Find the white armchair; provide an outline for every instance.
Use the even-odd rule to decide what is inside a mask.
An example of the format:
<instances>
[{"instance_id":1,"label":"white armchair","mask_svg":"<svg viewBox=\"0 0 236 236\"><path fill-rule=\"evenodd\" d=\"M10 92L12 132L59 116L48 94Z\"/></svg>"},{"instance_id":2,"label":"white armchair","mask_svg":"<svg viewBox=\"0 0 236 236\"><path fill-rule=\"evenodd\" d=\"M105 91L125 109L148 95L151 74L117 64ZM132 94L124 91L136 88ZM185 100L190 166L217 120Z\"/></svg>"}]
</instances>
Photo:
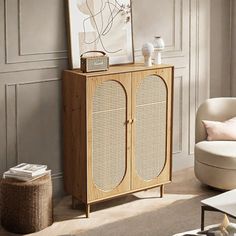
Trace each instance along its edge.
<instances>
[{"instance_id":1,"label":"white armchair","mask_svg":"<svg viewBox=\"0 0 236 236\"><path fill-rule=\"evenodd\" d=\"M196 118L196 127L195 156L195 160L194 169L196 177L203 183L216 188L221 189L228 190L236 188L236 141L206 141L207 134L204 126L202 120L224 121L236 116L236 98L213 98L207 100L199 107Z\"/></svg>"}]
</instances>

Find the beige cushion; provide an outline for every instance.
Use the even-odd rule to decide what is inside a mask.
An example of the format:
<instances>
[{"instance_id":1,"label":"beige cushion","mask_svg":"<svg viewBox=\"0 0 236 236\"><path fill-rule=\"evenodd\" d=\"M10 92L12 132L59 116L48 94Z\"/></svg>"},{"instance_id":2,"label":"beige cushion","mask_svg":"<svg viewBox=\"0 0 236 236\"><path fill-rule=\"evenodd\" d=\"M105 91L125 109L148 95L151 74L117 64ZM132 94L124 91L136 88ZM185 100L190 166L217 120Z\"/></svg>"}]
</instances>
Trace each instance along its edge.
<instances>
[{"instance_id":1,"label":"beige cushion","mask_svg":"<svg viewBox=\"0 0 236 236\"><path fill-rule=\"evenodd\" d=\"M195 146L195 159L200 162L209 165L221 168L230 169L236 169L236 141L201 141L203 142L198 142Z\"/></svg>"},{"instance_id":2,"label":"beige cushion","mask_svg":"<svg viewBox=\"0 0 236 236\"><path fill-rule=\"evenodd\" d=\"M222 121L224 121L236 116L236 98L235 98L229 97L231 98L215 98L206 100L198 109L196 119L196 144L200 141L206 140L207 136L207 134L204 126L202 122L202 120Z\"/></svg>"},{"instance_id":3,"label":"beige cushion","mask_svg":"<svg viewBox=\"0 0 236 236\"><path fill-rule=\"evenodd\" d=\"M211 141L224 140L236 140L236 117L232 118L223 122L217 121L212 121L204 120L202 121L205 126L207 133L207 140Z\"/></svg>"}]
</instances>

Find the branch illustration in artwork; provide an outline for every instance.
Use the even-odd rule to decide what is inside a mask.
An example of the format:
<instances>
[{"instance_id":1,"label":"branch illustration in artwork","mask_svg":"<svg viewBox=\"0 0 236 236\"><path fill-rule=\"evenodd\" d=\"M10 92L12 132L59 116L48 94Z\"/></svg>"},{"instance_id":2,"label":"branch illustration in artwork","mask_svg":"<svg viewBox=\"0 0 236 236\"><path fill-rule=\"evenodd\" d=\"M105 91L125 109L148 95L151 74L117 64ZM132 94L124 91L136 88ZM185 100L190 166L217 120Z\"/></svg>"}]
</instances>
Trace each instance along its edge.
<instances>
[{"instance_id":1,"label":"branch illustration in artwork","mask_svg":"<svg viewBox=\"0 0 236 236\"><path fill-rule=\"evenodd\" d=\"M124 18L124 24L127 24L131 19L131 8L130 4L122 4L117 1L107 0L108 1L101 0L101 6L99 10L95 14L92 10L92 7L89 5L88 0L86 0L86 5L89 12L90 16L85 19L84 18L83 25L84 41L86 45L87 44L100 43L104 51L108 53L116 53L123 50L122 49L122 48L115 50L110 50L105 46L103 41L103 37L107 35L111 32L115 19L119 16L125 17ZM97 35L93 40L89 41L86 36L86 22L89 21L94 25L95 31ZM108 16L105 23L104 15L105 11ZM100 21L100 26L98 22L98 21L98 17Z\"/></svg>"}]
</instances>

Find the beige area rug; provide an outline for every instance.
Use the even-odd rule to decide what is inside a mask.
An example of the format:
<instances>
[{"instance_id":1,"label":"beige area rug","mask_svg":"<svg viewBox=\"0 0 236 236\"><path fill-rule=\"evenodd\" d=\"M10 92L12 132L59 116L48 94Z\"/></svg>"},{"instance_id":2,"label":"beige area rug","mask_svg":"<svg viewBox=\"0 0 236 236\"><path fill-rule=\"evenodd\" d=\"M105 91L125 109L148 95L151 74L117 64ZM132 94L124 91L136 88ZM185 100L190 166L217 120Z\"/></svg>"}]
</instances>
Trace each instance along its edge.
<instances>
[{"instance_id":1,"label":"beige area rug","mask_svg":"<svg viewBox=\"0 0 236 236\"><path fill-rule=\"evenodd\" d=\"M200 200L221 193L216 190L209 188L200 184L195 177L192 168L173 173L173 183L166 185L164 198L159 198L159 188L128 195L101 203L92 206L92 212L89 219L85 219L84 211L71 209L71 197L66 197L60 200L56 205L54 210L55 220L53 225L39 232L27 235L34 236L170 236L174 234L195 229L200 227ZM206 212L206 225L219 223L223 216L221 213L211 212ZM11 236L15 235L0 229L0 236Z\"/></svg>"}]
</instances>

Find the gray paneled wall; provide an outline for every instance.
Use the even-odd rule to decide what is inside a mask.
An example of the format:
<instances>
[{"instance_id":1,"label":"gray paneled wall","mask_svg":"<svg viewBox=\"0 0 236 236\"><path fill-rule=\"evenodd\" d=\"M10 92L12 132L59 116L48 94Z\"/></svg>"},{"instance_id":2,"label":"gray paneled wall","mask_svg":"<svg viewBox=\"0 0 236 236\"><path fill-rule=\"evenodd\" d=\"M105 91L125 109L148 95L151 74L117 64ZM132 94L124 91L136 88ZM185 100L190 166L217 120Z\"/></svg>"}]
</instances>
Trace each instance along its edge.
<instances>
[{"instance_id":1,"label":"gray paneled wall","mask_svg":"<svg viewBox=\"0 0 236 236\"><path fill-rule=\"evenodd\" d=\"M231 12L232 20L231 25L232 33L231 54L232 52L231 65L231 95L235 97L236 95L236 4L235 0L232 0L231 3Z\"/></svg>"},{"instance_id":2,"label":"gray paneled wall","mask_svg":"<svg viewBox=\"0 0 236 236\"><path fill-rule=\"evenodd\" d=\"M0 123L0 169L1 173L17 163L24 162L46 163L52 171L55 189L55 194L58 195L63 192L62 183L63 174L62 155L61 108L61 71L67 67L67 60L65 28L64 9L63 0L43 0L39 1L35 0L0 0L0 81L0 112L1 116Z\"/></svg>"},{"instance_id":3,"label":"gray paneled wall","mask_svg":"<svg viewBox=\"0 0 236 236\"><path fill-rule=\"evenodd\" d=\"M137 60L142 59L141 52L141 47L144 42L151 41L155 35L163 37L166 45L165 51L162 54L164 63L174 64L175 68L174 107L174 138L173 142L174 162L174 169L182 168L193 164L191 158L187 158L192 156L194 147L195 113L199 104L209 96L209 83L210 79L209 72L210 46L210 36L209 32L210 24L210 1L206 0L149 0L151 8L145 1L138 0L133 2L135 55ZM139 19L143 14L146 18Z\"/></svg>"},{"instance_id":4,"label":"gray paneled wall","mask_svg":"<svg viewBox=\"0 0 236 236\"><path fill-rule=\"evenodd\" d=\"M27 162L46 163L52 170L55 196L63 192L62 136L61 121L61 71L67 67L66 38L63 0L0 0L0 131L0 173L18 162ZM166 49L163 55L164 63L175 64L174 139L173 143L174 155L174 168L177 169L192 165L191 155L193 151L194 133L194 124L195 112L199 102L208 96L209 83L208 68L203 64L207 61L201 58L208 58L208 34L203 33L209 30L206 26L208 21L209 5L209 0L137 0L133 1L134 47L137 61L141 60L141 47L144 42L151 41L154 35L162 35L166 43ZM204 44L205 48L203 52L199 50L200 42Z\"/></svg>"},{"instance_id":5,"label":"gray paneled wall","mask_svg":"<svg viewBox=\"0 0 236 236\"><path fill-rule=\"evenodd\" d=\"M214 0L211 5L211 46L210 44L211 50L211 59L210 66L211 70L210 73L211 77L210 94L211 97L230 96L230 67L231 59L230 55L231 47L230 43L231 41L230 23L231 19L230 8L231 0Z\"/></svg>"}]
</instances>

